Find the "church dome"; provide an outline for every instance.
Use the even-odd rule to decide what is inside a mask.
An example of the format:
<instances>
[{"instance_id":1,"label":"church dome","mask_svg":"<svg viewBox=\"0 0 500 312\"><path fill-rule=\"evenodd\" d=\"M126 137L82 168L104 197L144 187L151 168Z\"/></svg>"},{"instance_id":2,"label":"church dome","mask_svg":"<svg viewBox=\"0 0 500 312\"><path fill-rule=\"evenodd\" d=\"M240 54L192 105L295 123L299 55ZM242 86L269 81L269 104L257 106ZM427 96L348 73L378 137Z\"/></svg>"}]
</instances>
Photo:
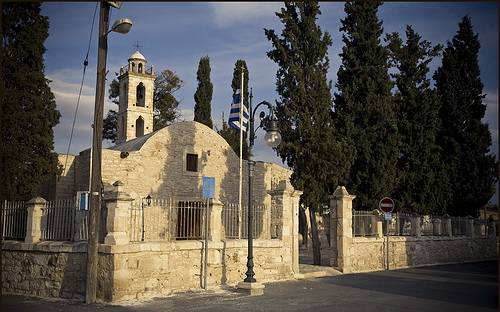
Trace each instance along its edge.
<instances>
[{"instance_id":1,"label":"church dome","mask_svg":"<svg viewBox=\"0 0 500 312\"><path fill-rule=\"evenodd\" d=\"M147 62L146 61L146 60L144 56L138 51L134 52L129 58L129 62L131 60L139 60Z\"/></svg>"}]
</instances>

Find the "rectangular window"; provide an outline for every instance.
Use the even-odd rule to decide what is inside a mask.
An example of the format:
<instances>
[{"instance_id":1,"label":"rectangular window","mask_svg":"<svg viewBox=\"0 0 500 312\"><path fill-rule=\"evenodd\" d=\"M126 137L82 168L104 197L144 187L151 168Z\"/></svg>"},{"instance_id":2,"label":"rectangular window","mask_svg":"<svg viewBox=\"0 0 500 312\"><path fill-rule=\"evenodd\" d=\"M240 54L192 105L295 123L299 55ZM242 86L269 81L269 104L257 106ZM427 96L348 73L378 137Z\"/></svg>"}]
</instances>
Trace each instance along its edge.
<instances>
[{"instance_id":1,"label":"rectangular window","mask_svg":"<svg viewBox=\"0 0 500 312\"><path fill-rule=\"evenodd\" d=\"M199 171L198 170L198 155L196 154L189 154L189 152L186 156L186 171L195 172Z\"/></svg>"}]
</instances>

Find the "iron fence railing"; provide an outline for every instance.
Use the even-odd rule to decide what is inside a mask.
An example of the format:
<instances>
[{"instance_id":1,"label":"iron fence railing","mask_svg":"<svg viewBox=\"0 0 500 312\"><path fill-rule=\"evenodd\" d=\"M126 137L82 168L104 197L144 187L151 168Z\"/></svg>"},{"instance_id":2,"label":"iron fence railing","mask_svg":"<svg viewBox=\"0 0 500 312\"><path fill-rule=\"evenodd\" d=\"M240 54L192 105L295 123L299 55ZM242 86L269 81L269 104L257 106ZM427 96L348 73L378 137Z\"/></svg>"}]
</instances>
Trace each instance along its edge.
<instances>
[{"instance_id":1,"label":"iron fence railing","mask_svg":"<svg viewBox=\"0 0 500 312\"><path fill-rule=\"evenodd\" d=\"M4 239L13 240L24 240L26 235L27 217L27 210L24 201L5 201L1 203L0 202L3 214L0 219L3 223L3 235Z\"/></svg>"},{"instance_id":2,"label":"iron fence railing","mask_svg":"<svg viewBox=\"0 0 500 312\"><path fill-rule=\"evenodd\" d=\"M428 215L426 215L420 217L420 227L421 235L424 236L433 236L434 234L434 223L435 221L433 217Z\"/></svg>"},{"instance_id":3,"label":"iron fence railing","mask_svg":"<svg viewBox=\"0 0 500 312\"><path fill-rule=\"evenodd\" d=\"M41 240L53 240L57 241L72 240L74 233L74 226L76 207L74 200L59 200L46 202L42 210L42 227Z\"/></svg>"},{"instance_id":4,"label":"iron fence railing","mask_svg":"<svg viewBox=\"0 0 500 312\"><path fill-rule=\"evenodd\" d=\"M462 236L466 235L468 218L462 217L451 217L451 221L452 233L453 236Z\"/></svg>"},{"instance_id":5,"label":"iron fence railing","mask_svg":"<svg viewBox=\"0 0 500 312\"><path fill-rule=\"evenodd\" d=\"M238 204L227 203L223 205L222 214L222 220L224 231L224 235L226 239L241 239L248 238L248 207L244 206L240 210ZM252 211L253 222L252 227L252 234L253 238L259 238L263 233L265 206L263 205L254 205Z\"/></svg>"},{"instance_id":6,"label":"iron fence railing","mask_svg":"<svg viewBox=\"0 0 500 312\"><path fill-rule=\"evenodd\" d=\"M372 211L362 211L354 210L353 213L352 224L353 222L353 236L373 236L377 234L376 226L376 222L379 217Z\"/></svg>"},{"instance_id":7,"label":"iron fence railing","mask_svg":"<svg viewBox=\"0 0 500 312\"><path fill-rule=\"evenodd\" d=\"M198 240L204 238L205 234L205 220L209 206L206 200L175 200L171 198L156 198L151 200L151 202L148 206L146 199L142 200L134 201L130 207L129 212L129 238L131 242L146 241L185 240Z\"/></svg>"},{"instance_id":8,"label":"iron fence railing","mask_svg":"<svg viewBox=\"0 0 500 312\"><path fill-rule=\"evenodd\" d=\"M482 237L486 237L488 234L488 224L487 220L478 219L474 219L473 222L474 235L477 236Z\"/></svg>"},{"instance_id":9,"label":"iron fence railing","mask_svg":"<svg viewBox=\"0 0 500 312\"><path fill-rule=\"evenodd\" d=\"M469 217L451 217L447 215L441 216L419 215L404 213L392 213L391 219L387 221L383 220L383 215L375 211L358 211L354 210L352 224L353 236L373 236L377 234L376 223L382 221L382 235L399 236L409 236L416 235L417 230L413 228L416 222L418 225L420 235L425 236L458 236L473 235L477 237L487 237L496 233L496 228L495 224L487 220L479 219L472 219Z\"/></svg>"}]
</instances>

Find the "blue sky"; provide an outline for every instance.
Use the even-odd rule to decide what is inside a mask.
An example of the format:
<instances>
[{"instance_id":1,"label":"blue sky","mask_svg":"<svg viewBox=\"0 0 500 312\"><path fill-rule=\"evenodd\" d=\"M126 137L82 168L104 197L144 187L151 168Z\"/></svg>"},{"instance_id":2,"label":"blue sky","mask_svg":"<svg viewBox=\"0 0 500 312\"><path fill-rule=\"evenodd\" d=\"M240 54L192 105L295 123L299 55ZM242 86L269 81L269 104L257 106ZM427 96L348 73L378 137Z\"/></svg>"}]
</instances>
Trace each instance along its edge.
<instances>
[{"instance_id":1,"label":"blue sky","mask_svg":"<svg viewBox=\"0 0 500 312\"><path fill-rule=\"evenodd\" d=\"M263 28L271 28L281 33L281 24L274 13L282 7L282 3L231 3L227 2L211 3L197 3L125 2L120 10L112 9L110 23L121 17L127 17L133 20L132 30L126 35L111 33L108 40L108 83L114 78L114 74L135 50L133 44L137 41L143 46L140 50L157 69L170 69L176 72L186 84L176 95L181 101L180 107L183 120L192 120L194 103L193 96L197 86L196 73L199 58L208 54L211 64L211 77L214 88L212 103L212 118L216 126L221 126L221 113L228 114L232 91L230 86L234 64L238 58L246 60L249 69L250 85L253 89L255 103L265 100L272 102L278 98L275 88L277 66L265 55L272 47L265 37ZM383 21L384 32L403 32L408 23L428 41L444 44L455 35L460 20L464 15L469 14L482 46L480 53L480 65L487 109L485 120L489 125L493 141L492 151L497 152L498 132L498 4L494 2L391 3L382 4L379 10L379 16ZM42 4L42 13L48 16L50 21L49 37L45 44L47 50L45 55L46 75L52 80L51 87L62 115L60 123L55 129L55 150L65 154L68 145L71 128L95 4L91 2L74 3L50 2ZM70 153L77 153L91 145L92 132L91 127L94 103L98 16L96 22L87 73ZM344 17L344 3L321 3L322 14L318 20L319 25L333 37L333 45L329 48L330 66L328 77L335 84L337 71L340 64L339 54L342 47L340 28L340 19ZM282 163L275 153L262 142L263 133L259 133L254 155L257 159ZM431 74L442 62L438 58L431 63ZM116 108L108 100L104 109Z\"/></svg>"}]
</instances>

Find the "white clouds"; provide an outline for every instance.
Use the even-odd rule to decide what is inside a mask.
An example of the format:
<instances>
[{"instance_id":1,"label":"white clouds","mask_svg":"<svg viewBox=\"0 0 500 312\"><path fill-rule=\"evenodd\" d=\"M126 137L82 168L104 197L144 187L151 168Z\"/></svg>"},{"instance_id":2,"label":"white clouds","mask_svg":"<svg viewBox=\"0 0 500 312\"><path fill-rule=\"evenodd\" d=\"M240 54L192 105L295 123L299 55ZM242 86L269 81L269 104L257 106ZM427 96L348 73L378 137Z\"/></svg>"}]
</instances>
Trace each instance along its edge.
<instances>
[{"instance_id":1,"label":"white clouds","mask_svg":"<svg viewBox=\"0 0 500 312\"><path fill-rule=\"evenodd\" d=\"M233 2L227 2L223 3L213 3L211 4L213 11L215 24L220 27L225 27L237 24L241 24L265 18L274 18L275 16L273 12L279 11L282 6L282 3L276 2L241 2L237 3Z\"/></svg>"}]
</instances>

